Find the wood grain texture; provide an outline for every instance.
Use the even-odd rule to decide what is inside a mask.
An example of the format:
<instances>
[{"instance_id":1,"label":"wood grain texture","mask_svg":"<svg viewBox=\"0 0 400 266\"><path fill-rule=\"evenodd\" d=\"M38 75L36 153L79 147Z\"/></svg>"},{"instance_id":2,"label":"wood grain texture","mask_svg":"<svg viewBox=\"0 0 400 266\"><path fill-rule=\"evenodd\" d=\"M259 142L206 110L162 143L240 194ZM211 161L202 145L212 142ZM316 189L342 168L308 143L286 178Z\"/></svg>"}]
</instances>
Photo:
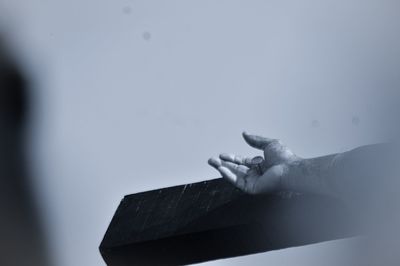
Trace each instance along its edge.
<instances>
[{"instance_id":1,"label":"wood grain texture","mask_svg":"<svg viewBox=\"0 0 400 266\"><path fill-rule=\"evenodd\" d=\"M231 257L308 244L356 235L354 220L350 212L339 202L333 199L314 195L286 194L279 194L267 196L250 196L243 193L221 178L202 182L166 188L124 196L112 220L100 246L100 251L107 264L112 266L131 265L177 265L197 263L217 259Z\"/></svg>"}]
</instances>

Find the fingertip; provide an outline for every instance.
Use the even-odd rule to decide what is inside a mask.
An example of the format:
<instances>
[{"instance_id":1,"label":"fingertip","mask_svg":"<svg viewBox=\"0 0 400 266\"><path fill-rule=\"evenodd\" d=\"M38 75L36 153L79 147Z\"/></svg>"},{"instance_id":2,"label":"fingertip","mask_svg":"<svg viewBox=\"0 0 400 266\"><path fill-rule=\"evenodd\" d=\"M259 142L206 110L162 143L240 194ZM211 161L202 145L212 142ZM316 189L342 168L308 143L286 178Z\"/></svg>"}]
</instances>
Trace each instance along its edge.
<instances>
[{"instance_id":1,"label":"fingertip","mask_svg":"<svg viewBox=\"0 0 400 266\"><path fill-rule=\"evenodd\" d=\"M226 153L222 153L218 156L221 158L222 157L227 157L228 154Z\"/></svg>"},{"instance_id":2,"label":"fingertip","mask_svg":"<svg viewBox=\"0 0 400 266\"><path fill-rule=\"evenodd\" d=\"M222 160L231 160L232 159L232 155L227 153L223 153L219 155L219 158Z\"/></svg>"},{"instance_id":3,"label":"fingertip","mask_svg":"<svg viewBox=\"0 0 400 266\"><path fill-rule=\"evenodd\" d=\"M251 145L252 139L252 134L251 136L248 132L244 131L242 134L243 137L247 144L248 143L250 145Z\"/></svg>"},{"instance_id":4,"label":"fingertip","mask_svg":"<svg viewBox=\"0 0 400 266\"><path fill-rule=\"evenodd\" d=\"M248 134L247 132L243 134L244 139L246 142L248 144L254 148L258 149L263 150L265 146L269 144L269 143L274 140L257 135Z\"/></svg>"},{"instance_id":5,"label":"fingertip","mask_svg":"<svg viewBox=\"0 0 400 266\"><path fill-rule=\"evenodd\" d=\"M217 158L213 157L212 157L208 160L208 164L218 169L219 166L220 168L221 164L221 160Z\"/></svg>"}]
</instances>

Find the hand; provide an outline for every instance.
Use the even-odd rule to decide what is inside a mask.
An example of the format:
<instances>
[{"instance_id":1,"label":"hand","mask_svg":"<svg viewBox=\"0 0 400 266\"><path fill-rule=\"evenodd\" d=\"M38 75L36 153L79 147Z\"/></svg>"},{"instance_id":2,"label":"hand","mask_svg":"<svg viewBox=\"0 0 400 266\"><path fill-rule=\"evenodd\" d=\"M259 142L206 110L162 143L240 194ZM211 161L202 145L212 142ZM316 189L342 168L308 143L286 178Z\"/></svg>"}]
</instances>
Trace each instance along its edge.
<instances>
[{"instance_id":1,"label":"hand","mask_svg":"<svg viewBox=\"0 0 400 266\"><path fill-rule=\"evenodd\" d=\"M208 163L219 171L223 177L245 192L251 194L260 194L283 190L282 181L283 176L287 173L290 164L295 161L302 160L298 157L280 142L279 140L266 138L259 136L248 134L244 131L243 136L246 142L251 146L264 152L264 160L261 167L262 171L261 175L256 169L250 168L251 157L244 157L232 154L221 154L218 159L214 157L209 159Z\"/></svg>"}]
</instances>

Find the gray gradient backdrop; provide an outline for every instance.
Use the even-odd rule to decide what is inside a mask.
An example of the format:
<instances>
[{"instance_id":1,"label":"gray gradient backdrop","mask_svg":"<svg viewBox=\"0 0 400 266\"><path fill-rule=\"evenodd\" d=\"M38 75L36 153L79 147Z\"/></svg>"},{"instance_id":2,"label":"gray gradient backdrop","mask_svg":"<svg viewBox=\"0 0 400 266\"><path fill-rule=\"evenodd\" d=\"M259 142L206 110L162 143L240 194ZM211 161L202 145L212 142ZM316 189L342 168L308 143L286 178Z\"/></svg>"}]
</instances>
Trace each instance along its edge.
<instances>
[{"instance_id":1,"label":"gray gradient backdrop","mask_svg":"<svg viewBox=\"0 0 400 266\"><path fill-rule=\"evenodd\" d=\"M218 177L217 173L206 164L207 158L223 151L254 155L258 153L245 145L240 134L243 130L281 139L301 156L310 157L341 151L380 140L376 112L382 83L394 84L399 59L399 2L386 0L271 1L249 0L156 1L150 0L0 0L0 21L2 28L11 39L18 56L34 82L31 150L32 168L55 263L62 266L91 266L104 265L97 248L116 208L123 195L161 187L193 182ZM321 265L345 263L343 253L351 252L349 241L335 241L327 243L208 263L203 265Z\"/></svg>"}]
</instances>

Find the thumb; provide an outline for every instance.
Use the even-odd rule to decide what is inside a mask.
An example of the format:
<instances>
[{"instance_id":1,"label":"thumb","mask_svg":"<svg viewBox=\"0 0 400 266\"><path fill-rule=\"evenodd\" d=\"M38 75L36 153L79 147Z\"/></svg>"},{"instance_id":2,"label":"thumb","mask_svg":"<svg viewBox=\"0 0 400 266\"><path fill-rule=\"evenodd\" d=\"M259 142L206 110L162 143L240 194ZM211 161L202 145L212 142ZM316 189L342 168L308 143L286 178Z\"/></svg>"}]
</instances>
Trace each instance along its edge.
<instances>
[{"instance_id":1,"label":"thumb","mask_svg":"<svg viewBox=\"0 0 400 266\"><path fill-rule=\"evenodd\" d=\"M264 148L269 144L276 140L255 135L248 134L247 132L243 132L243 134L242 134L245 141L252 147L257 149L264 150Z\"/></svg>"}]
</instances>

